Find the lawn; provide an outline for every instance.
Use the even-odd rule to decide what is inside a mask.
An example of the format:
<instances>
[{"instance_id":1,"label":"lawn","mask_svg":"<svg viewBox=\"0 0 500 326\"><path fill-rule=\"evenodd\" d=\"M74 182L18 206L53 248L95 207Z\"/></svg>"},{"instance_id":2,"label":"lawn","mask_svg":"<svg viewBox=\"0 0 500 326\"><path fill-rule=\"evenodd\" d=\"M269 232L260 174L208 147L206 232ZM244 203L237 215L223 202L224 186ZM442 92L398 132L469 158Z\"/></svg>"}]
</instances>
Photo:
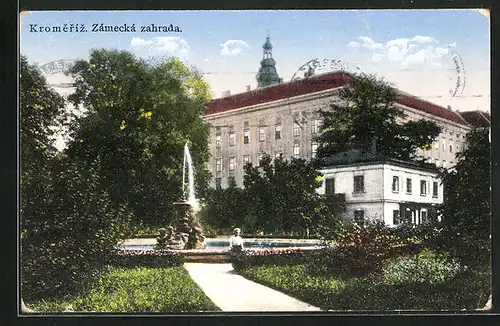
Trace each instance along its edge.
<instances>
[{"instance_id":1,"label":"lawn","mask_svg":"<svg viewBox=\"0 0 500 326\"><path fill-rule=\"evenodd\" d=\"M401 264L394 262L384 272L361 277L342 277L331 275L321 275L311 272L307 263L303 263L295 265L265 265L242 268L239 273L249 279L265 285L292 296L325 310L430 310L434 311L472 309L483 307L487 300L491 290L491 271L484 269L457 271L451 275L451 271L444 270L436 273L436 277L430 279L428 275L423 278L417 273L408 275L407 271L401 270Z\"/></svg>"},{"instance_id":2,"label":"lawn","mask_svg":"<svg viewBox=\"0 0 500 326\"><path fill-rule=\"evenodd\" d=\"M44 301L32 303L26 302L27 306L36 311L43 312L62 312L70 305L74 311L87 312L165 312L169 313L182 312L220 311L191 278L188 273L182 266L165 268L159 267L143 267L129 268L113 267L99 279L87 295L70 298L63 300Z\"/></svg>"}]
</instances>

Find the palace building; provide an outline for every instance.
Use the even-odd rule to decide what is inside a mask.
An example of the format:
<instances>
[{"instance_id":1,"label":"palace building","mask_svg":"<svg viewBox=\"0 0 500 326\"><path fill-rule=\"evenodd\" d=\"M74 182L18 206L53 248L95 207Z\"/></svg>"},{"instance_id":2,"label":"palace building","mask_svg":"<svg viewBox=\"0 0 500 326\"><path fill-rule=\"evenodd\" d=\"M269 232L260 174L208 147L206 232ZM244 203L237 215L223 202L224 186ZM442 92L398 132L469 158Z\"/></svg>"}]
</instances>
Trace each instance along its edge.
<instances>
[{"instance_id":1,"label":"palace building","mask_svg":"<svg viewBox=\"0 0 500 326\"><path fill-rule=\"evenodd\" d=\"M248 161L257 166L261 157L266 153L273 158L278 156L310 159L315 156L318 145L314 139L320 130L321 122L318 110L329 110L331 103L339 102L338 91L353 79L352 75L343 71L339 71L318 75L309 75L302 79L284 83L277 73L272 55L272 46L268 36L263 48L264 54L257 77L258 85L257 89L216 99L209 102L204 118L210 125L210 150L211 156L207 166L212 175L211 186L227 188L231 178L239 188L243 186L243 167ZM455 153L463 148L466 135L472 128L489 124L491 119L489 115L478 111L462 113L432 103L406 93L401 92L396 104L407 115L406 119L426 119L434 121L442 128L442 132L429 150L419 152L431 163L446 168L452 167L455 163ZM378 165L363 165L365 170L369 167L375 171L379 181L390 177L382 175L380 171L395 170L401 171L391 177L398 177L401 184L398 189L403 189L410 175L426 175L420 179L415 178L415 187L420 187L420 183L425 179L427 189L435 189L435 174L416 170L401 163L382 163ZM390 211L391 221L396 215L396 205L376 208L385 220ZM438 195L429 198L426 204L435 204L442 200L442 193L436 190ZM419 208L419 213L412 216L415 222L426 214ZM344 174L339 180L344 179L352 167L344 166L342 170ZM408 193L401 190L395 201L401 200ZM333 167L322 171L326 176L334 174ZM386 199L385 195L375 200L383 203ZM326 192L325 185L318 190L321 194ZM378 189L378 194L385 194L386 189ZM336 181L339 190L345 187ZM355 183L348 181L349 188ZM352 206L352 216L356 208ZM365 180L366 185L373 181ZM413 191L410 196L417 196ZM419 193L418 198L424 197Z\"/></svg>"}]
</instances>

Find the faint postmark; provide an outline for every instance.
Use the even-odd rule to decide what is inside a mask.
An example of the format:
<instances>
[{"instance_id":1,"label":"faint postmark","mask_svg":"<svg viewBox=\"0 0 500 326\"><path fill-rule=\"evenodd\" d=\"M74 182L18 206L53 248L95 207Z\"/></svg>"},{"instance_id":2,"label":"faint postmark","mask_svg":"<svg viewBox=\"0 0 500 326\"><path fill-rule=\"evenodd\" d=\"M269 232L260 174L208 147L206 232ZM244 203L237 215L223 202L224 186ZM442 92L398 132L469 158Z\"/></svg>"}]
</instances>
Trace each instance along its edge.
<instances>
[{"instance_id":1,"label":"faint postmark","mask_svg":"<svg viewBox=\"0 0 500 326\"><path fill-rule=\"evenodd\" d=\"M458 52L454 50L450 50L449 54L452 60L454 66L453 70L455 73L455 77L450 78L454 81L449 91L450 96L455 97L461 97L465 89L466 83L466 70L462 58Z\"/></svg>"},{"instance_id":2,"label":"faint postmark","mask_svg":"<svg viewBox=\"0 0 500 326\"><path fill-rule=\"evenodd\" d=\"M47 78L47 80L51 86L59 88L69 88L73 87L73 81L72 77L68 76L57 78L57 75L64 74L68 72L75 64L77 60L67 59L60 59L45 64L39 67L41 71Z\"/></svg>"},{"instance_id":3,"label":"faint postmark","mask_svg":"<svg viewBox=\"0 0 500 326\"><path fill-rule=\"evenodd\" d=\"M351 73L357 73L361 72L360 67L338 59L319 58L315 58L310 60L299 67L297 71L293 75L291 79L292 82L315 75L320 74L337 71L341 71Z\"/></svg>"}]
</instances>

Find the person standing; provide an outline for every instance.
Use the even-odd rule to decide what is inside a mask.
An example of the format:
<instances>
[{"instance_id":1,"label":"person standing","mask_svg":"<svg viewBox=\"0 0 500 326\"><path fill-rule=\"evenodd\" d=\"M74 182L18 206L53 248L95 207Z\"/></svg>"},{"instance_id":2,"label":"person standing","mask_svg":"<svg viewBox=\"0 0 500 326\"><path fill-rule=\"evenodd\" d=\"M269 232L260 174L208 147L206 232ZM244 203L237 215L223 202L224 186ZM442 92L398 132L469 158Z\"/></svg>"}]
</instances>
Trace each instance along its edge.
<instances>
[{"instance_id":1,"label":"person standing","mask_svg":"<svg viewBox=\"0 0 500 326\"><path fill-rule=\"evenodd\" d=\"M241 236L241 229L239 228L235 228L233 233L233 237L232 235L229 242L230 247L230 251L236 253L243 251L243 240Z\"/></svg>"}]
</instances>

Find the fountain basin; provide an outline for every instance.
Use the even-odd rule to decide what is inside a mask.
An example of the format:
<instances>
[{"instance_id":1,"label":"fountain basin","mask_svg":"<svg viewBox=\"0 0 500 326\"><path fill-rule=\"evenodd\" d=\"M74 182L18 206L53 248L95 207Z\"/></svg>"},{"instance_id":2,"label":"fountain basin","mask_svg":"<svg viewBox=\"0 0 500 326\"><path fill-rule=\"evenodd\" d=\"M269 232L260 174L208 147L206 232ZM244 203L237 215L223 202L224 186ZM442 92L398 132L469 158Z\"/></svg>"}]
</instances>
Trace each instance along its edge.
<instances>
[{"instance_id":1,"label":"fountain basin","mask_svg":"<svg viewBox=\"0 0 500 326\"><path fill-rule=\"evenodd\" d=\"M297 249L317 249L323 247L321 240L301 239L269 239L247 238L243 240L245 249L257 250L284 249L288 248ZM187 256L200 255L204 256L213 255L229 255L229 240L226 238L206 238L202 249L178 250L171 250ZM156 239L127 239L119 248L123 250L154 250Z\"/></svg>"}]
</instances>

